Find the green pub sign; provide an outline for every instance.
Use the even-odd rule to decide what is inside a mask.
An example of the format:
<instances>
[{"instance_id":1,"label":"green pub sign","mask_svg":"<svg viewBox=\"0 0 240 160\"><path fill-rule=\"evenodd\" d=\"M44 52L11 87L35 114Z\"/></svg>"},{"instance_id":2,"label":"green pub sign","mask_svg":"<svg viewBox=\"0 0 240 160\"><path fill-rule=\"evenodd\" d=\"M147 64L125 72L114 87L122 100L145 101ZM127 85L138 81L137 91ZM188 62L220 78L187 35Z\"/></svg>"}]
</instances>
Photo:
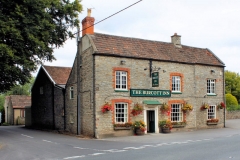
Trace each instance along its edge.
<instances>
[{"instance_id":1,"label":"green pub sign","mask_svg":"<svg viewBox=\"0 0 240 160\"><path fill-rule=\"evenodd\" d=\"M130 89L130 96L133 97L171 97L171 91L169 90L157 90L141 89Z\"/></svg>"},{"instance_id":2,"label":"green pub sign","mask_svg":"<svg viewBox=\"0 0 240 160\"><path fill-rule=\"evenodd\" d=\"M153 72L152 75L152 87L159 87L159 72Z\"/></svg>"}]
</instances>

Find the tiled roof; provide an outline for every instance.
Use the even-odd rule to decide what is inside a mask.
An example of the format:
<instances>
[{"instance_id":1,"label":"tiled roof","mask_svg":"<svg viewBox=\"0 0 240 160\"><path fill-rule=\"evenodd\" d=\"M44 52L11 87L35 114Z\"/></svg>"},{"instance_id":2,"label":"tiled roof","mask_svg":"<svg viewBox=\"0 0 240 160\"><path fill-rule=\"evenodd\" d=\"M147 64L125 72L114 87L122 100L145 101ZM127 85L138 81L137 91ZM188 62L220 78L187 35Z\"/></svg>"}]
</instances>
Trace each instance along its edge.
<instances>
[{"instance_id":1,"label":"tiled roof","mask_svg":"<svg viewBox=\"0 0 240 160\"><path fill-rule=\"evenodd\" d=\"M149 59L174 62L187 63L203 64L210 65L224 66L224 63L213 54L209 49L203 48L199 48L182 45L182 48L175 47L174 43L169 43L157 41L146 40L142 39L132 38L117 36L103 34L97 33L92 34L94 35L89 35L93 41L97 50L94 54L105 54L115 56L131 57Z\"/></svg>"},{"instance_id":2,"label":"tiled roof","mask_svg":"<svg viewBox=\"0 0 240 160\"><path fill-rule=\"evenodd\" d=\"M48 73L49 75L55 83L59 85L62 84L66 84L70 74L72 68L70 67L66 67L50 66L44 66L46 65L43 66Z\"/></svg>"},{"instance_id":3,"label":"tiled roof","mask_svg":"<svg viewBox=\"0 0 240 160\"><path fill-rule=\"evenodd\" d=\"M12 105L13 108L25 108L25 106L31 106L31 96L21 95L11 95L10 98Z\"/></svg>"}]
</instances>

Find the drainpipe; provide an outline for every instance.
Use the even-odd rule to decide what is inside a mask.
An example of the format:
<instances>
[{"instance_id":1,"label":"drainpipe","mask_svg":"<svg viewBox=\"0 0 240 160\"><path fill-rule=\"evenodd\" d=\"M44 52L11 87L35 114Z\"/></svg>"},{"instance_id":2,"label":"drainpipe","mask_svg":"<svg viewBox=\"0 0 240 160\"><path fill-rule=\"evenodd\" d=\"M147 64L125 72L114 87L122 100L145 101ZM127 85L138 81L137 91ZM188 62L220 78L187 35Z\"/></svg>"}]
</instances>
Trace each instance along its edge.
<instances>
[{"instance_id":1,"label":"drainpipe","mask_svg":"<svg viewBox=\"0 0 240 160\"><path fill-rule=\"evenodd\" d=\"M64 115L64 130L66 130L66 110L65 97L66 89L64 88L62 89L63 97L63 103L64 113L63 117Z\"/></svg>"},{"instance_id":2,"label":"drainpipe","mask_svg":"<svg viewBox=\"0 0 240 160\"><path fill-rule=\"evenodd\" d=\"M92 99L93 103L93 112L94 118L93 127L94 137L97 138L98 138L98 134L96 128L96 108L95 104L96 106L95 97L95 55L93 55L93 89L92 87L93 91L93 95Z\"/></svg>"},{"instance_id":3,"label":"drainpipe","mask_svg":"<svg viewBox=\"0 0 240 160\"><path fill-rule=\"evenodd\" d=\"M80 59L80 44L79 46L80 40L79 42L80 38L79 33L80 32L80 28L78 28L77 43L77 135L80 135L81 133L81 110L80 106L81 108L80 104L81 106L80 93L80 89L81 85L80 84L80 70L81 66Z\"/></svg>"},{"instance_id":4,"label":"drainpipe","mask_svg":"<svg viewBox=\"0 0 240 160\"><path fill-rule=\"evenodd\" d=\"M226 106L226 102L225 93L225 70L223 67L223 97L225 106ZM226 117L226 107L224 107L224 129L226 126L226 119L225 121Z\"/></svg>"},{"instance_id":5,"label":"drainpipe","mask_svg":"<svg viewBox=\"0 0 240 160\"><path fill-rule=\"evenodd\" d=\"M53 119L53 126L52 126L54 130L55 128L55 118L54 111L55 113L54 104L54 98L55 96L54 93L55 95L54 90L54 84L52 84L52 91L53 95L52 100L52 105Z\"/></svg>"}]
</instances>

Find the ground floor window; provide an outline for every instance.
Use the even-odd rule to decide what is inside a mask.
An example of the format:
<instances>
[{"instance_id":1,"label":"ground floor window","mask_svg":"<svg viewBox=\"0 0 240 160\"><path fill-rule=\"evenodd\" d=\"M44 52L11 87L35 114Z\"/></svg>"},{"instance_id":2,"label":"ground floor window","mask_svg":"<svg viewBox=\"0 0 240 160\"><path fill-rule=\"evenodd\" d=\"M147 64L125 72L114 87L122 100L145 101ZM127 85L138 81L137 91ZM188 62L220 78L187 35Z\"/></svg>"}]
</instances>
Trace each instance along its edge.
<instances>
[{"instance_id":1,"label":"ground floor window","mask_svg":"<svg viewBox=\"0 0 240 160\"><path fill-rule=\"evenodd\" d=\"M23 117L24 119L25 115L25 109L21 109L20 112L20 117Z\"/></svg>"},{"instance_id":2,"label":"ground floor window","mask_svg":"<svg viewBox=\"0 0 240 160\"><path fill-rule=\"evenodd\" d=\"M216 114L215 109L216 111L216 106L214 105L210 105L209 109L208 110L208 119L215 119L216 118Z\"/></svg>"},{"instance_id":3,"label":"ground floor window","mask_svg":"<svg viewBox=\"0 0 240 160\"><path fill-rule=\"evenodd\" d=\"M179 122L183 121L183 113L181 107L182 109L182 104L171 104L171 121L174 122Z\"/></svg>"},{"instance_id":4,"label":"ground floor window","mask_svg":"<svg viewBox=\"0 0 240 160\"><path fill-rule=\"evenodd\" d=\"M115 106L115 123L124 123L128 122L128 104L126 103L116 103Z\"/></svg>"}]
</instances>

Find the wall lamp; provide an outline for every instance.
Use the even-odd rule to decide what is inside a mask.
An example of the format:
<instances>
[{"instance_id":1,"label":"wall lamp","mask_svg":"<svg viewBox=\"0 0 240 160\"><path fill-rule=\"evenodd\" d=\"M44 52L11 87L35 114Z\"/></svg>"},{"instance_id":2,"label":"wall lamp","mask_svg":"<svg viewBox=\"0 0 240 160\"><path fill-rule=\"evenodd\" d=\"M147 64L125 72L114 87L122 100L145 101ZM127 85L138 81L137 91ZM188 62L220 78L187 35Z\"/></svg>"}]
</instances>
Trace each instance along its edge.
<instances>
[{"instance_id":1,"label":"wall lamp","mask_svg":"<svg viewBox=\"0 0 240 160\"><path fill-rule=\"evenodd\" d=\"M126 61L125 60L121 60L120 62L122 65L126 63Z\"/></svg>"},{"instance_id":2,"label":"wall lamp","mask_svg":"<svg viewBox=\"0 0 240 160\"><path fill-rule=\"evenodd\" d=\"M211 73L215 73L215 70L211 70Z\"/></svg>"}]
</instances>

